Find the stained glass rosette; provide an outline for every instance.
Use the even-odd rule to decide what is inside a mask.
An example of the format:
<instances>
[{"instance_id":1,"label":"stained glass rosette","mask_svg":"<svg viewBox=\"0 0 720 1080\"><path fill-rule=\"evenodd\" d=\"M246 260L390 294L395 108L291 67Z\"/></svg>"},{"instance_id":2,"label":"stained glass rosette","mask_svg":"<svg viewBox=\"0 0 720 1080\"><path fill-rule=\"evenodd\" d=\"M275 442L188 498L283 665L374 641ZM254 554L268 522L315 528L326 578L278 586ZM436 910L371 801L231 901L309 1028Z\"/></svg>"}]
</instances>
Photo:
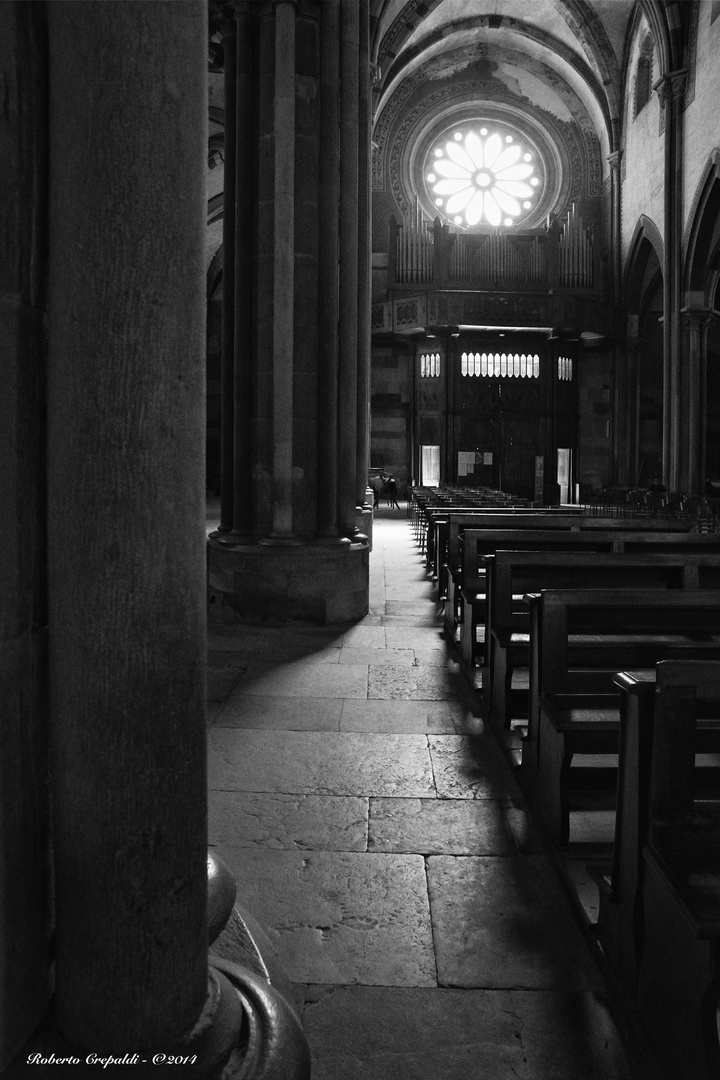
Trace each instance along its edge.
<instances>
[{"instance_id":1,"label":"stained glass rosette","mask_svg":"<svg viewBox=\"0 0 720 1080\"><path fill-rule=\"evenodd\" d=\"M479 224L494 226L518 224L536 205L540 181L536 173L535 155L513 136L482 127L478 130L456 131L452 137L434 149L426 173L426 185L435 206L457 225L472 227Z\"/></svg>"}]
</instances>

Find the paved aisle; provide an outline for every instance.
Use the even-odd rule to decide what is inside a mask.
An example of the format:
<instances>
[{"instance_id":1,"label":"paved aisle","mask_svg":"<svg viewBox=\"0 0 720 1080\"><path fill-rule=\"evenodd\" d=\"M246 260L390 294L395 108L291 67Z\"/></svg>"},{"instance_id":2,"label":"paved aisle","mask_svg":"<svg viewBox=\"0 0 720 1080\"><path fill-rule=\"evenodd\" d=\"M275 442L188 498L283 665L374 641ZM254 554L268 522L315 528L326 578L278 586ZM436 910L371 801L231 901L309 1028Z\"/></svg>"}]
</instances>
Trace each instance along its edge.
<instances>
[{"instance_id":1,"label":"paved aisle","mask_svg":"<svg viewBox=\"0 0 720 1080\"><path fill-rule=\"evenodd\" d=\"M632 1076L602 998L602 988L584 940L551 867L534 840L513 777L495 743L469 708L468 688L446 651L438 612L404 513L382 509L376 518L371 568L371 612L360 624L344 630L297 628L212 630L210 644L210 838L238 877L238 900L264 925L296 987L312 1052L314 1080L517 1080L518 1076L560 1080L626 1080Z\"/></svg>"}]
</instances>

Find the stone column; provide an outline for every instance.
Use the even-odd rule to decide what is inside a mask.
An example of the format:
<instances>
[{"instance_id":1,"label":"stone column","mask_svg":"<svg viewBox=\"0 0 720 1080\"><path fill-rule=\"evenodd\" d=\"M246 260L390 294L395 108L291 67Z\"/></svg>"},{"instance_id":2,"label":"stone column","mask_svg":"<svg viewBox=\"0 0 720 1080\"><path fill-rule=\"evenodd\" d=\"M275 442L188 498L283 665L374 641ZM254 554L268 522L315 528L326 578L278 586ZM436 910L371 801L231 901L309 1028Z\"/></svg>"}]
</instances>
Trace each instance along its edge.
<instances>
[{"instance_id":1,"label":"stone column","mask_svg":"<svg viewBox=\"0 0 720 1080\"><path fill-rule=\"evenodd\" d=\"M250 430L252 535L238 533L225 545L219 535L209 537L210 618L218 621L286 619L337 624L365 615L368 607L368 541L357 528L356 509L360 477L367 467L358 438L358 382L363 350L359 340L360 301L358 176L361 158L359 68L370 64L360 49L360 4L280 0L249 5L258 32L253 54L253 115L243 120L237 107L238 143L253 161L251 280L244 290L253 297L249 338L252 383L249 425L237 419L237 410L249 395L236 393L236 439L241 426ZM240 333L236 299L236 340Z\"/></svg>"},{"instance_id":2,"label":"stone column","mask_svg":"<svg viewBox=\"0 0 720 1080\"><path fill-rule=\"evenodd\" d=\"M339 116L338 93L339 65L339 6L337 0L326 0L323 5L320 44L320 97L321 119L320 135L321 181L319 191L319 219L328 226L319 230L318 393L318 413L322 419L318 433L318 537L338 538L338 342L337 331L339 316L338 278L339 228Z\"/></svg>"},{"instance_id":3,"label":"stone column","mask_svg":"<svg viewBox=\"0 0 720 1080\"><path fill-rule=\"evenodd\" d=\"M614 306L614 337L616 341L613 350L613 399L612 422L611 473L620 486L630 486L626 433L628 429L628 416L626 356L622 346L618 343L622 333L620 328L622 239L621 234L621 184L620 171L622 151L618 150L609 155L611 179L611 257L612 291Z\"/></svg>"},{"instance_id":4,"label":"stone column","mask_svg":"<svg viewBox=\"0 0 720 1080\"><path fill-rule=\"evenodd\" d=\"M627 390L628 398L626 407L628 420L626 430L630 432L627 449L627 478L629 486L637 486L639 479L640 447L640 343L637 337L627 336L625 347L627 370Z\"/></svg>"},{"instance_id":5,"label":"stone column","mask_svg":"<svg viewBox=\"0 0 720 1080\"><path fill-rule=\"evenodd\" d=\"M234 181L234 227L233 374L233 529L232 540L250 542L253 529L252 502L252 339L253 313L253 201L256 152L253 136L253 118L256 90L254 69L257 44L256 21L253 15L254 4L248 1L235 4L237 33L235 103L232 140L236 145Z\"/></svg>"},{"instance_id":6,"label":"stone column","mask_svg":"<svg viewBox=\"0 0 720 1080\"><path fill-rule=\"evenodd\" d=\"M273 453L272 476L273 485L272 538L281 540L293 537L293 395L294 339L295 208L294 193L295 167L295 0L277 0L275 7L275 79L274 186L275 204L273 353Z\"/></svg>"},{"instance_id":7,"label":"stone column","mask_svg":"<svg viewBox=\"0 0 720 1080\"><path fill-rule=\"evenodd\" d=\"M358 197L359 68L358 64L360 33L360 6L355 3L343 3L340 8L340 196L339 371L339 400L338 411L340 434L338 462L339 500L339 522L341 534L352 537L357 532L355 517L357 474L358 335Z\"/></svg>"},{"instance_id":8,"label":"stone column","mask_svg":"<svg viewBox=\"0 0 720 1080\"><path fill-rule=\"evenodd\" d=\"M235 316L235 218L236 130L237 28L235 20L227 12L223 24L222 40L224 59L224 100L225 122L224 154L223 232L222 329L221 387L221 517L219 531L223 535L232 531L234 522L234 390Z\"/></svg>"},{"instance_id":9,"label":"stone column","mask_svg":"<svg viewBox=\"0 0 720 1080\"><path fill-rule=\"evenodd\" d=\"M50 700L56 924L55 961L57 1019L68 1042L98 1053L189 1048L230 1009L233 1017L222 1044L209 1049L208 1074L218 1070L238 1036L242 1013L225 978L208 972L205 698L204 327L207 11L201 0L162 2L49 3L50 219L48 398L48 547Z\"/></svg>"},{"instance_id":10,"label":"stone column","mask_svg":"<svg viewBox=\"0 0 720 1080\"><path fill-rule=\"evenodd\" d=\"M0 173L0 234L3 238L0 265L0 605L0 714L3 720L0 765L0 1073L43 1016L51 994L52 907L49 838L47 686L47 612L46 607L44 441L46 226L46 58L45 5L16 2L0 4L0 79L3 89L0 129L3 163Z\"/></svg>"},{"instance_id":11,"label":"stone column","mask_svg":"<svg viewBox=\"0 0 720 1080\"><path fill-rule=\"evenodd\" d=\"M707 331L716 316L712 310L700 308L683 308L682 313L687 347L685 357L685 382L683 400L686 423L684 428L682 481L684 489L691 495L704 495L706 476L706 396L707 368Z\"/></svg>"},{"instance_id":12,"label":"stone column","mask_svg":"<svg viewBox=\"0 0 720 1080\"><path fill-rule=\"evenodd\" d=\"M621 305L622 249L621 224L621 181L620 172L623 150L617 150L608 156L608 161L610 165L611 185L611 239L613 291L614 303L618 309Z\"/></svg>"},{"instance_id":13,"label":"stone column","mask_svg":"<svg viewBox=\"0 0 720 1080\"><path fill-rule=\"evenodd\" d=\"M680 468L679 455L681 416L680 402L682 371L680 310L682 290L682 174L683 166L682 121L682 102L686 85L686 70L679 70L663 76L655 85L665 115L664 176L664 226L663 305L664 312L663 339L664 362L663 369L663 481L670 491L678 491L680 484Z\"/></svg>"},{"instance_id":14,"label":"stone column","mask_svg":"<svg viewBox=\"0 0 720 1080\"><path fill-rule=\"evenodd\" d=\"M370 391L370 351L371 247L370 227L371 215L371 92L369 59L370 49L369 0L360 0L359 53L358 81L359 85L358 156L358 334L357 386L357 463L356 502L359 509L369 510L366 497L370 446L369 413Z\"/></svg>"}]
</instances>

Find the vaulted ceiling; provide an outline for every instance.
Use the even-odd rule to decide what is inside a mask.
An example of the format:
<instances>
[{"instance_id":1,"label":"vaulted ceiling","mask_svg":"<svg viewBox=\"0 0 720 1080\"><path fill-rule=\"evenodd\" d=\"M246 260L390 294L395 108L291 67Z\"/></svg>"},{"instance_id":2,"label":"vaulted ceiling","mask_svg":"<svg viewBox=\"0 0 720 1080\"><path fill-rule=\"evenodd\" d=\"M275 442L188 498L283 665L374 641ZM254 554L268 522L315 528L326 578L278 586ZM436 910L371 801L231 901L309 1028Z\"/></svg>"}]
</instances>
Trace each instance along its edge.
<instances>
[{"instance_id":1,"label":"vaulted ceiling","mask_svg":"<svg viewBox=\"0 0 720 1080\"><path fill-rule=\"evenodd\" d=\"M482 119L517 132L544 163L547 190L529 224L535 224L549 209L561 213L572 203L598 199L609 168L608 157L617 149L625 44L636 3L627 0L372 0L372 53L374 64L374 189L390 191L396 205L405 215L418 205L430 214L432 207L425 182L429 150L455 125Z\"/></svg>"}]
</instances>

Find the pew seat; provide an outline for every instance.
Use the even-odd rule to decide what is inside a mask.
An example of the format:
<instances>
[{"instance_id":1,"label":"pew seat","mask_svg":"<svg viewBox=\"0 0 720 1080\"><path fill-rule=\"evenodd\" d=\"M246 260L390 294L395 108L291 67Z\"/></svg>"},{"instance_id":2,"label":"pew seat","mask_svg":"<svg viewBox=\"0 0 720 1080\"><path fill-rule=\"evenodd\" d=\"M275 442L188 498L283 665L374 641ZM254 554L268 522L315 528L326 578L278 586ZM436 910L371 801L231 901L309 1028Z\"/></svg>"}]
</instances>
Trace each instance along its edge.
<instances>
[{"instance_id":1,"label":"pew seat","mask_svg":"<svg viewBox=\"0 0 720 1080\"><path fill-rule=\"evenodd\" d=\"M720 1044L718 1022L720 995L720 790L704 791L697 756L700 719L709 709L720 717L720 664L659 664L653 723L647 840L643 849L642 914L643 936L638 983L638 1009L641 1021L671 1073L686 1080L710 1080L720 1075Z\"/></svg>"},{"instance_id":2,"label":"pew seat","mask_svg":"<svg viewBox=\"0 0 720 1080\"><path fill-rule=\"evenodd\" d=\"M619 744L619 689L613 680L616 672L629 669L651 669L662 659L720 659L720 590L697 592L639 590L549 590L526 597L531 612L530 705L527 734L523 742L520 776L552 841L561 847L569 843L569 806L574 755L617 755Z\"/></svg>"}]
</instances>

